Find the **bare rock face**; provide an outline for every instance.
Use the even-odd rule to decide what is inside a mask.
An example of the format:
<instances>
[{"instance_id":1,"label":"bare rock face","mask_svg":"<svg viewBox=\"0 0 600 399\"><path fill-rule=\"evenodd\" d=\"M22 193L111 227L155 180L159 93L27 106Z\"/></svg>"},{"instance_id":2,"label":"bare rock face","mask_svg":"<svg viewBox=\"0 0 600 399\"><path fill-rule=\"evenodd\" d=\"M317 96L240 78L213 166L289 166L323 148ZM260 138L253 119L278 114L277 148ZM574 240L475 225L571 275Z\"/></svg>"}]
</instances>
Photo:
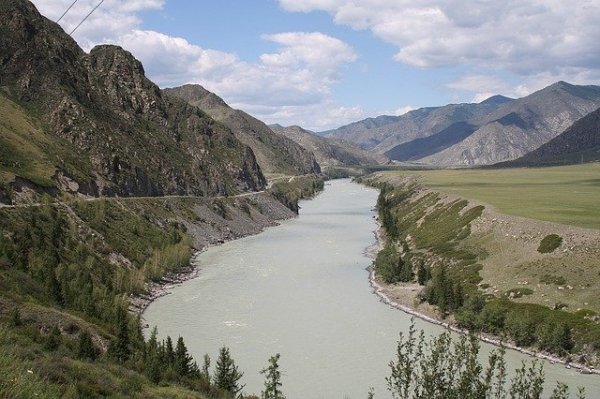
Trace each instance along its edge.
<instances>
[{"instance_id":1,"label":"bare rock face","mask_svg":"<svg viewBox=\"0 0 600 399\"><path fill-rule=\"evenodd\" d=\"M576 121L600 106L600 86L577 86L562 82L558 82L528 96L514 100L497 95L477 104L452 104L441 107L417 109L399 117L382 116L361 121L327 132L323 132L326 136L344 138L365 148L384 153L391 159L401 161L410 161L441 166L461 166L484 165L516 159L550 141Z\"/></svg>"},{"instance_id":2,"label":"bare rock face","mask_svg":"<svg viewBox=\"0 0 600 399\"><path fill-rule=\"evenodd\" d=\"M172 194L219 195L265 188L266 181L252 151L237 139L230 129L217 123L205 113L181 100L165 97L157 86L146 78L142 64L128 52L118 46L97 46L88 55L56 24L41 16L28 0L15 0L0 3L0 77L1 95L17 103L42 126L50 144L66 154L76 154L80 161L68 163L65 157L50 154L49 146L39 146L53 161L57 176L62 176L77 184L101 195L148 196ZM63 183L56 182L57 187L66 187Z\"/></svg>"},{"instance_id":3,"label":"bare rock face","mask_svg":"<svg viewBox=\"0 0 600 399\"><path fill-rule=\"evenodd\" d=\"M462 165L484 165L516 159L536 149L556 137L576 121L600 106L600 86L575 86L561 81L537 92L503 106L491 114L473 122L480 127L462 141L445 150L421 159L422 162L451 166Z\"/></svg>"},{"instance_id":4,"label":"bare rock face","mask_svg":"<svg viewBox=\"0 0 600 399\"><path fill-rule=\"evenodd\" d=\"M575 122L562 133L537 149L513 161L503 163L502 166L534 166L547 165L570 164L584 162L600 161L600 107Z\"/></svg>"},{"instance_id":5,"label":"bare rock face","mask_svg":"<svg viewBox=\"0 0 600 399\"><path fill-rule=\"evenodd\" d=\"M263 122L240 110L233 109L221 98L199 85L185 85L180 87L164 89L164 94L168 97L181 99L192 105L196 106L216 120L227 126L241 142L249 146L253 151L262 170L266 173L305 174L313 174L320 173L320 167L312 152L286 137L277 134Z\"/></svg>"}]
</instances>

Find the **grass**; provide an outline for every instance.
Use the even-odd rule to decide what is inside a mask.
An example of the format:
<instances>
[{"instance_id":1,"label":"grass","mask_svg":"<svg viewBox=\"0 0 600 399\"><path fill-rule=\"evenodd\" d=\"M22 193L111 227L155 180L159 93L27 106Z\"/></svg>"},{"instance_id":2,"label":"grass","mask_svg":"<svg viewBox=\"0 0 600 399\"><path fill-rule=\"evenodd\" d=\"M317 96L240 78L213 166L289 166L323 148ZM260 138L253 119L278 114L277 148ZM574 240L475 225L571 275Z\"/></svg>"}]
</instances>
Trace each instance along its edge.
<instances>
[{"instance_id":1,"label":"grass","mask_svg":"<svg viewBox=\"0 0 600 399\"><path fill-rule=\"evenodd\" d=\"M493 206L503 213L535 219L588 228L600 229L600 167L600 163L543 168L444 170L400 171L388 172L409 175L420 175L423 183L431 189L457 195L464 198L478 200Z\"/></svg>"}]
</instances>

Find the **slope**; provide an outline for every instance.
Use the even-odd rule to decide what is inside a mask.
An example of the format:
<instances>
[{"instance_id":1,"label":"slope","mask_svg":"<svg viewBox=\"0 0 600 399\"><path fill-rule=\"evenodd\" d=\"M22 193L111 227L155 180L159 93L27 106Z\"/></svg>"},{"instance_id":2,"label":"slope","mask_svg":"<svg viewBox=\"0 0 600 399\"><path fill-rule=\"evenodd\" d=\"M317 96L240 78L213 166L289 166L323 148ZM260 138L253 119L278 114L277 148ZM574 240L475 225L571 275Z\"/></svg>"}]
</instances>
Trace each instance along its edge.
<instances>
[{"instance_id":1,"label":"slope","mask_svg":"<svg viewBox=\"0 0 600 399\"><path fill-rule=\"evenodd\" d=\"M443 166L464 165L482 165L515 159L539 147L554 138L577 120L600 106L600 86L577 86L562 82L556 83L525 97L503 105L489 115L470 120L469 123L477 125L478 129L461 142L438 153L421 159L424 162Z\"/></svg>"},{"instance_id":2,"label":"slope","mask_svg":"<svg viewBox=\"0 0 600 399\"><path fill-rule=\"evenodd\" d=\"M424 108L417 109L400 116L382 116L367 119L350 124L331 131L323 132L322 135L340 138L354 143L366 149L372 149L381 153L389 151L397 145L438 133L457 122L467 121L472 118L488 114L503 104L510 103L511 99L501 96L495 96L477 104L450 104L445 106Z\"/></svg>"},{"instance_id":3,"label":"slope","mask_svg":"<svg viewBox=\"0 0 600 399\"><path fill-rule=\"evenodd\" d=\"M499 164L497 166L536 166L580 163L587 162L600 161L600 108L578 120L561 134L537 149L513 161Z\"/></svg>"},{"instance_id":4,"label":"slope","mask_svg":"<svg viewBox=\"0 0 600 399\"><path fill-rule=\"evenodd\" d=\"M158 87L146 78L141 63L125 50L115 46L97 46L88 55L56 24L41 16L32 4L23 0L0 3L0 74L4 113L16 112L15 118L33 125L36 131L32 146L37 148L40 162L45 162L43 182L15 165L1 165L4 197L11 196L18 200L18 193L26 185L33 192L59 193L65 186L61 180L75 193L90 195L149 196L171 194L214 195L261 189L265 186L265 180L251 150L237 140L229 129L217 123L204 113L180 100L163 97ZM2 128L3 158L20 158L23 154L23 137L29 137L30 126L21 123L16 129Z\"/></svg>"},{"instance_id":5,"label":"slope","mask_svg":"<svg viewBox=\"0 0 600 399\"><path fill-rule=\"evenodd\" d=\"M276 134L264 123L242 111L231 108L218 96L199 85L186 85L175 88L169 88L162 91L167 96L173 98L179 98L201 109L215 119L221 122L230 128L239 140L251 148L256 156L259 164L265 173L304 174L319 173L320 169L313 155L308 151L291 140Z\"/></svg>"},{"instance_id":6,"label":"slope","mask_svg":"<svg viewBox=\"0 0 600 399\"><path fill-rule=\"evenodd\" d=\"M270 128L276 133L287 137L293 140L300 145L313 153L321 166L334 166L343 165L347 166L356 165L371 165L380 164L386 162L387 158L383 155L367 151L349 142L339 139L319 136L298 126L294 126L284 127L280 125L270 125Z\"/></svg>"}]
</instances>

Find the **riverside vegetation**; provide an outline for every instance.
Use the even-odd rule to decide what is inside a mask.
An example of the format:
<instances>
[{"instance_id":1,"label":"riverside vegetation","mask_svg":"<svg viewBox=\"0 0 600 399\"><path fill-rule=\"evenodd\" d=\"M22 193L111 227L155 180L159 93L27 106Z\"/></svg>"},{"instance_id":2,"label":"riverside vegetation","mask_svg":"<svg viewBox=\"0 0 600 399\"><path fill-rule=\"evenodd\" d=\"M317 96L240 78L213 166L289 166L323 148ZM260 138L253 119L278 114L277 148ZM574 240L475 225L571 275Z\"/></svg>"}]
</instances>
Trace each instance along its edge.
<instances>
[{"instance_id":1,"label":"riverside vegetation","mask_svg":"<svg viewBox=\"0 0 600 399\"><path fill-rule=\"evenodd\" d=\"M0 209L0 370L0 391L3 396L19 398L40 397L187 397L214 398L229 397L239 390L238 379L231 383L218 376L222 367L234 375L238 372L233 361L220 359L229 354L220 353L214 375L210 376L207 360L201 370L191 358L181 337L174 343L170 337L163 342L157 342L155 332L145 341L138 317L128 311L130 298L147 293L149 281L159 282L167 275L189 266L197 228L242 215L250 222L261 217L265 201L260 199L270 193L238 198L175 198L66 200L61 203L46 195L36 205ZM297 209L295 198L311 196L322 184L319 178L305 176L277 186L277 195L287 198L290 206Z\"/></svg>"},{"instance_id":2,"label":"riverside vegetation","mask_svg":"<svg viewBox=\"0 0 600 399\"><path fill-rule=\"evenodd\" d=\"M382 189L377 204L380 221L386 236L384 249L378 254L374 264L376 274L386 283L416 282L423 287L416 300L434 305L441 318L448 318L460 327L473 332L484 332L510 340L520 347L529 347L559 356L567 360L573 359L592 366L596 364L600 348L600 325L594 319L595 312L589 310L566 312L559 306L552 308L533 303L517 302L517 298L530 295L533 290L524 287L507 291L504 295L494 295L482 290L480 273L483 260L489 255L472 244L464 245L471 233L471 224L482 216L483 205L472 206L465 200L447 198L438 193L425 189L414 178L391 184L380 177L363 180ZM549 235L540 242L539 252L550 252L560 245L561 238L557 235ZM554 281L554 276L549 275L542 278Z\"/></svg>"}]
</instances>

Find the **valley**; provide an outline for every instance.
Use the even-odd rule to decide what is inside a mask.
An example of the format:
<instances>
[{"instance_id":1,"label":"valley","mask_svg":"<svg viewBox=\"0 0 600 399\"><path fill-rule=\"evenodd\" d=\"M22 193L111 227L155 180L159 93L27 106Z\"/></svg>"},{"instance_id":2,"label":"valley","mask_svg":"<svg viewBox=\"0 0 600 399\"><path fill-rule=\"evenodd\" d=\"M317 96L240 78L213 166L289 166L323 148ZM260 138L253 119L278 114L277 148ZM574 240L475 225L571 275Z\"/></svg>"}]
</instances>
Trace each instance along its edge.
<instances>
[{"instance_id":1,"label":"valley","mask_svg":"<svg viewBox=\"0 0 600 399\"><path fill-rule=\"evenodd\" d=\"M151 30L152 24L170 22L176 7L198 7L194 2L65 2L62 16L41 0L0 1L0 398L154 398L247 399L401 397L554 399L573 398L579 385L588 389L577 397L595 398L600 390L600 142L600 86L582 65L592 52L558 74L538 70L538 80L515 83L523 70L510 72L512 89L497 76L413 80L399 84L360 52L372 46L351 46L344 41L365 34L369 18L346 30L348 10L334 16L337 38L322 32L276 32L286 25L310 29L300 21L315 18L312 7L299 1L293 10L284 0L252 4L254 8L275 7L277 18L217 21L224 13L234 20L249 3L240 2L231 13L205 11L217 6L208 1L194 18L194 32L209 27L214 46L245 41L239 53L199 47L185 38ZM434 8L447 23L457 17L441 6ZM216 35L221 27L259 31ZM361 83L389 76L390 80L359 90ZM422 62L418 74L443 70ZM245 46L258 38L267 44L260 50ZM335 90L348 77L358 86ZM394 60L406 64L405 44ZM282 26L265 28L280 17ZM425 91L432 106L422 106ZM547 360L529 364L533 356Z\"/></svg>"}]
</instances>

